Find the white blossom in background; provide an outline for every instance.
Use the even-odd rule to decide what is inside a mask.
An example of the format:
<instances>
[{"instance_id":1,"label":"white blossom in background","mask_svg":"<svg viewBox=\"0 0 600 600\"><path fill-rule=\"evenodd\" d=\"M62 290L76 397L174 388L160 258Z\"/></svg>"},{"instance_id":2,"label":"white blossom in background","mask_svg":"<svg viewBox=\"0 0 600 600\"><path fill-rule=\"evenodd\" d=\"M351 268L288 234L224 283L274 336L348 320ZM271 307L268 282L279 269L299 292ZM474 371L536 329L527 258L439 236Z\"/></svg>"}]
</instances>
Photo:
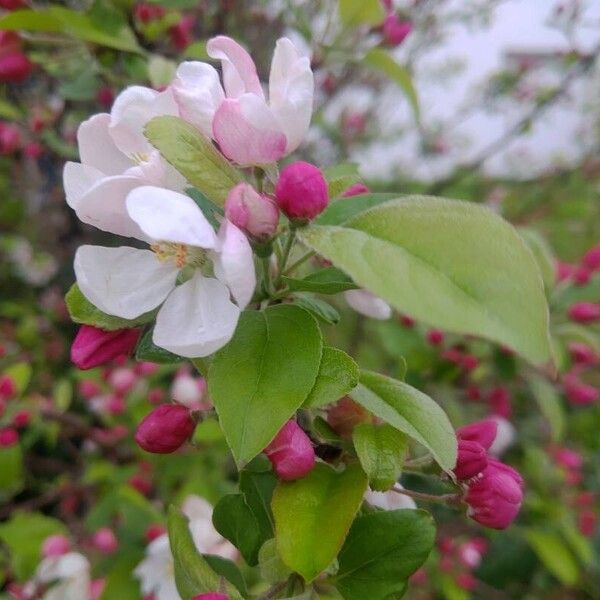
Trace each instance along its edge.
<instances>
[{"instance_id":1,"label":"white blossom in background","mask_svg":"<svg viewBox=\"0 0 600 600\"><path fill-rule=\"evenodd\" d=\"M516 436L516 432L515 428L510 421L503 417L496 415L489 417L497 423L497 435L492 445L489 449L490 454L497 457L501 457L514 443Z\"/></svg>"},{"instance_id":2,"label":"white blossom in background","mask_svg":"<svg viewBox=\"0 0 600 600\"><path fill-rule=\"evenodd\" d=\"M375 319L382 320L388 320L392 315L392 309L385 301L368 291L362 289L344 291L344 298L351 308L362 315Z\"/></svg>"},{"instance_id":3,"label":"white blossom in background","mask_svg":"<svg viewBox=\"0 0 600 600\"><path fill-rule=\"evenodd\" d=\"M87 558L78 552L70 552L59 556L45 558L39 565L35 575L36 582L43 584L52 584L48 591L43 595L43 600L87 600L90 596L91 577L90 572L90 564Z\"/></svg>"},{"instance_id":4,"label":"white blossom in background","mask_svg":"<svg viewBox=\"0 0 600 600\"><path fill-rule=\"evenodd\" d=\"M386 510L411 509L416 509L417 507L413 499L410 497L390 490L385 492L373 491L369 489L364 496L364 500L373 506ZM403 489L403 488L398 482L395 486L396 488Z\"/></svg>"}]
</instances>

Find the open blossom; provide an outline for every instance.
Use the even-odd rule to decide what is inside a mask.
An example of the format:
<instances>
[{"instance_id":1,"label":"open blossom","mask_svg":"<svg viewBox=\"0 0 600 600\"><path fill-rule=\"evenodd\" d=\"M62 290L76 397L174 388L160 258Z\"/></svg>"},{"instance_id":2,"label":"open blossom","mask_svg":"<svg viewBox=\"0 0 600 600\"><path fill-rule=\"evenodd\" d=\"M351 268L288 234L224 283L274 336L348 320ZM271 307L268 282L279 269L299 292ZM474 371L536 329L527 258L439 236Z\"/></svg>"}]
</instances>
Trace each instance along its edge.
<instances>
[{"instance_id":1,"label":"open blossom","mask_svg":"<svg viewBox=\"0 0 600 600\"><path fill-rule=\"evenodd\" d=\"M159 153L144 137L143 128L154 117L164 115L178 115L178 110L170 90L159 92L140 86L132 86L123 91L115 100L110 114L104 113L94 115L79 126L77 137L81 163L67 162L64 169L63 178L67 202L81 221L111 233L145 240L139 227L129 216L125 203L128 193L138 187L146 185L159 186L181 192L185 187L185 179L161 157Z\"/></svg>"},{"instance_id":2,"label":"open blossom","mask_svg":"<svg viewBox=\"0 0 600 600\"><path fill-rule=\"evenodd\" d=\"M77 249L74 266L78 284L85 297L103 312L127 319L133 319L160 306L153 335L154 344L180 355L191 358L211 355L229 341L236 327L240 312L250 301L256 284L252 250L244 234L234 224L224 220L217 234L193 200L183 194L152 186L142 186L130 191L125 202L126 219L132 224L130 236L150 243L150 249L138 249L124 246L113 248L84 245ZM216 278L205 276L201 270L210 260ZM183 268L192 274L183 284L177 285L178 276ZM116 226L112 233L121 233L121 227ZM235 300L235 305L230 299L230 294Z\"/></svg>"},{"instance_id":3,"label":"open blossom","mask_svg":"<svg viewBox=\"0 0 600 600\"><path fill-rule=\"evenodd\" d=\"M368 489L364 496L364 500L373 506L386 510L413 509L417 508L415 501L409 496L389 490L384 492L374 491ZM398 483L395 484L396 489L403 489L402 485Z\"/></svg>"},{"instance_id":4,"label":"open blossom","mask_svg":"<svg viewBox=\"0 0 600 600\"><path fill-rule=\"evenodd\" d=\"M57 556L51 556L42 560L37 569L35 579L41 584L53 584L43 596L43 600L84 600L90 597L91 587L90 564L86 557L76 552L70 552Z\"/></svg>"},{"instance_id":5,"label":"open blossom","mask_svg":"<svg viewBox=\"0 0 600 600\"><path fill-rule=\"evenodd\" d=\"M208 41L207 52L210 57L221 61L223 74L223 87L215 69L206 63L191 61L180 64L172 89L182 117L218 143L221 151L231 160L243 166L273 163L292 152L301 144L309 126L313 107L314 81L308 57L302 56L290 40L285 37L277 41L270 72L268 100L265 95L252 58L245 49L229 37L218 36Z\"/></svg>"}]
</instances>

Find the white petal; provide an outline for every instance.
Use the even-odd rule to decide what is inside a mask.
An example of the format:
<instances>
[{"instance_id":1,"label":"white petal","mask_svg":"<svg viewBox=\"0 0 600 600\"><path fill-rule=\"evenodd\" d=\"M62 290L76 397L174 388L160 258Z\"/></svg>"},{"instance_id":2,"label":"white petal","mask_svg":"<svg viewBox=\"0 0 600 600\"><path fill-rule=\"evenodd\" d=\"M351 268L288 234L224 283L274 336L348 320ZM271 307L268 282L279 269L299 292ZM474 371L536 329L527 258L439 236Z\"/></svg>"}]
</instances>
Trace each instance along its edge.
<instances>
[{"instance_id":1,"label":"white petal","mask_svg":"<svg viewBox=\"0 0 600 600\"><path fill-rule=\"evenodd\" d=\"M188 61L180 64L177 70L176 77L172 85L173 94L178 105L181 117L198 128L208 137L212 137L212 121L214 114L225 97L223 89L220 83L217 71L210 65L197 61Z\"/></svg>"},{"instance_id":2,"label":"white petal","mask_svg":"<svg viewBox=\"0 0 600 600\"><path fill-rule=\"evenodd\" d=\"M111 248L85 245L78 248L75 257L74 267L79 287L86 298L99 309L108 314L130 319L140 316L161 304L175 285L178 271L171 263L161 263L152 251L123 247Z\"/></svg>"},{"instance_id":3,"label":"white petal","mask_svg":"<svg viewBox=\"0 0 600 600\"><path fill-rule=\"evenodd\" d=\"M126 198L131 191L143 183L139 178L128 176L112 176L101 179L87 191L84 195L80 197L75 207L78 218L83 222L105 231L126 237L133 237L145 241L147 238L136 223L130 218L126 208Z\"/></svg>"},{"instance_id":4,"label":"white petal","mask_svg":"<svg viewBox=\"0 0 600 600\"><path fill-rule=\"evenodd\" d=\"M410 497L391 491L383 492L373 491L368 489L363 498L370 504L384 510L413 509L417 508L415 501ZM396 487L402 488L401 484L396 484Z\"/></svg>"},{"instance_id":5,"label":"white petal","mask_svg":"<svg viewBox=\"0 0 600 600\"><path fill-rule=\"evenodd\" d=\"M108 113L102 113L93 116L82 123L79 127L77 134L78 143L81 162L97 169L107 175L116 175L121 174L132 165L131 160L119 150L109 132L109 127L111 118Z\"/></svg>"},{"instance_id":6,"label":"white petal","mask_svg":"<svg viewBox=\"0 0 600 600\"><path fill-rule=\"evenodd\" d=\"M150 186L143 186L137 188L130 193L126 200L128 214L139 226L146 236L154 240L171 242L191 245L197 247L210 249L216 246L216 235L213 228L194 201L189 197L182 194L161 188Z\"/></svg>"},{"instance_id":7,"label":"white petal","mask_svg":"<svg viewBox=\"0 0 600 600\"><path fill-rule=\"evenodd\" d=\"M181 356L191 358L208 356L224 346L231 338L235 330L240 312L239 308L230 301L228 288L217 280L203 277L199 272L194 277L176 288L169 296L157 315L153 338L155 344Z\"/></svg>"},{"instance_id":8,"label":"white petal","mask_svg":"<svg viewBox=\"0 0 600 600\"><path fill-rule=\"evenodd\" d=\"M219 231L219 243L218 250L212 253L215 274L220 281L227 285L240 308L245 308L252 298L256 285L256 277L252 249L246 237L241 230L229 221L225 219Z\"/></svg>"},{"instance_id":9,"label":"white petal","mask_svg":"<svg viewBox=\"0 0 600 600\"><path fill-rule=\"evenodd\" d=\"M287 139L286 154L290 153L298 147L305 137L310 124L313 108L314 86L314 80L309 58L302 56L288 38L281 38L277 42L271 66L269 85L269 105L281 125Z\"/></svg>"},{"instance_id":10,"label":"white petal","mask_svg":"<svg viewBox=\"0 0 600 600\"><path fill-rule=\"evenodd\" d=\"M187 187L189 187L184 176L162 158L159 151L155 150L150 153L148 160L140 162L140 163L126 171L125 175L137 177L142 181L142 184L158 186L176 191L182 191Z\"/></svg>"},{"instance_id":11,"label":"white petal","mask_svg":"<svg viewBox=\"0 0 600 600\"><path fill-rule=\"evenodd\" d=\"M76 209L78 203L81 197L93 187L97 183L106 177L105 174L94 167L80 163L70 161L65 164L63 172L63 185L67 203L71 208Z\"/></svg>"},{"instance_id":12,"label":"white petal","mask_svg":"<svg viewBox=\"0 0 600 600\"><path fill-rule=\"evenodd\" d=\"M170 89L160 92L141 86L131 86L120 93L115 100L111 112L110 133L119 149L128 156L139 155L149 155L154 149L144 136L143 131L148 121L157 116L178 114L178 109Z\"/></svg>"},{"instance_id":13,"label":"white petal","mask_svg":"<svg viewBox=\"0 0 600 600\"><path fill-rule=\"evenodd\" d=\"M207 52L210 57L221 60L223 73L224 86L227 97L232 98L237 98L245 93L252 93L264 100L264 94L257 73L255 64L248 52L240 45L232 39L226 36L218 36L209 40L207 44Z\"/></svg>"},{"instance_id":14,"label":"white petal","mask_svg":"<svg viewBox=\"0 0 600 600\"><path fill-rule=\"evenodd\" d=\"M357 312L371 318L381 320L386 320L390 318L392 314L391 308L385 301L366 290L359 289L357 290L351 290L344 292L344 296L348 304Z\"/></svg>"},{"instance_id":15,"label":"white petal","mask_svg":"<svg viewBox=\"0 0 600 600\"><path fill-rule=\"evenodd\" d=\"M516 436L516 431L512 423L505 418L497 415L495 415L491 418L497 422L497 435L492 445L489 449L489 453L497 457L502 456L514 443Z\"/></svg>"},{"instance_id":16,"label":"white petal","mask_svg":"<svg viewBox=\"0 0 600 600\"><path fill-rule=\"evenodd\" d=\"M54 580L67 578L75 575L79 573L84 573L88 572L90 568L90 564L86 557L79 553L75 552L70 552L60 556L44 558L37 568L36 576L37 580L44 583L48 583Z\"/></svg>"}]
</instances>

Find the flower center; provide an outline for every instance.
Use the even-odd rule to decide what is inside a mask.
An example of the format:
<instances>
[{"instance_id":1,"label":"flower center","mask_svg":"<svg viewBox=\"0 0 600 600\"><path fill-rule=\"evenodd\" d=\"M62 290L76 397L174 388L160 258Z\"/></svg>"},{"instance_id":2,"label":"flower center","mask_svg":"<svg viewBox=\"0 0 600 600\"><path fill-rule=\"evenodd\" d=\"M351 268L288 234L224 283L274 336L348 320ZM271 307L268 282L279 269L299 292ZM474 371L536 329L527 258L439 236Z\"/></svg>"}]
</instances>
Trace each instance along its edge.
<instances>
[{"instance_id":1,"label":"flower center","mask_svg":"<svg viewBox=\"0 0 600 600\"><path fill-rule=\"evenodd\" d=\"M167 242L156 242L149 247L154 251L159 261L164 262L173 261L178 268L182 269L187 266L198 268L202 267L205 263L207 259L207 255L204 249L179 243Z\"/></svg>"},{"instance_id":2,"label":"flower center","mask_svg":"<svg viewBox=\"0 0 600 600\"><path fill-rule=\"evenodd\" d=\"M146 153L142 152L138 152L136 153L132 153L130 156L131 160L137 164L137 165L141 165L148 162L150 160L150 156Z\"/></svg>"}]
</instances>

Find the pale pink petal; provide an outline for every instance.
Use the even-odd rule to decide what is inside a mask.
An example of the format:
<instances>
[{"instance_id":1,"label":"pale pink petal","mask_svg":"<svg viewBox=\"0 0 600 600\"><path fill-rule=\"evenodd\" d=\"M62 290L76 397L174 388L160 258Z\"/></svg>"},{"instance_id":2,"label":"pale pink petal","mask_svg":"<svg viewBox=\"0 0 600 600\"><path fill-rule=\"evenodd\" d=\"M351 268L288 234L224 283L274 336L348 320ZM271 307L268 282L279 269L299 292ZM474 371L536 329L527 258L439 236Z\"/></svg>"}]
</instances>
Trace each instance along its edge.
<instances>
[{"instance_id":1,"label":"pale pink petal","mask_svg":"<svg viewBox=\"0 0 600 600\"><path fill-rule=\"evenodd\" d=\"M252 249L246 237L241 230L229 221L225 219L219 231L219 247L212 255L215 275L218 279L227 285L240 308L245 308L252 298L256 285L256 277Z\"/></svg>"},{"instance_id":2,"label":"pale pink petal","mask_svg":"<svg viewBox=\"0 0 600 600\"><path fill-rule=\"evenodd\" d=\"M277 42L271 66L269 85L269 105L287 138L286 154L290 153L298 147L305 137L310 124L313 108L314 86L314 80L309 58L301 55L291 41L287 38L281 38Z\"/></svg>"},{"instance_id":3,"label":"pale pink petal","mask_svg":"<svg viewBox=\"0 0 600 600\"><path fill-rule=\"evenodd\" d=\"M159 306L175 286L178 271L171 262L160 262L154 252L126 247L109 248L97 246L83 245L78 248L75 256L74 267L78 285L84 295L92 304L105 313L127 319L133 319Z\"/></svg>"},{"instance_id":4,"label":"pale pink petal","mask_svg":"<svg viewBox=\"0 0 600 600\"><path fill-rule=\"evenodd\" d=\"M93 116L85 121L79 126L77 134L80 158L81 162L97 169L106 175L120 175L128 168L132 166L131 160L119 150L109 132L109 127L111 118L108 113L102 113Z\"/></svg>"},{"instance_id":5,"label":"pale pink petal","mask_svg":"<svg viewBox=\"0 0 600 600\"><path fill-rule=\"evenodd\" d=\"M391 308L385 301L366 290L359 289L357 290L351 290L344 292L344 296L348 304L357 312L371 318L381 320L386 320L390 318L392 314Z\"/></svg>"},{"instance_id":6,"label":"pale pink petal","mask_svg":"<svg viewBox=\"0 0 600 600\"><path fill-rule=\"evenodd\" d=\"M243 166L256 165L265 165L275 162L284 155L287 143L285 134L278 128L278 124L270 110L264 102L252 94L246 94L236 100L228 99L223 102L215 115L213 122L213 134L223 153L231 160Z\"/></svg>"},{"instance_id":7,"label":"pale pink petal","mask_svg":"<svg viewBox=\"0 0 600 600\"><path fill-rule=\"evenodd\" d=\"M126 207L126 198L131 191L143 183L139 178L128 176L114 176L101 179L87 191L84 195L80 197L75 207L78 218L83 222L105 231L126 237L133 237L145 241L149 239L142 232L138 225L129 217Z\"/></svg>"},{"instance_id":8,"label":"pale pink petal","mask_svg":"<svg viewBox=\"0 0 600 600\"><path fill-rule=\"evenodd\" d=\"M188 61L180 64L177 70L176 77L171 86L181 117L195 126L207 137L212 137L212 121L215 113L225 96L217 71L211 66L205 63L197 61Z\"/></svg>"},{"instance_id":9,"label":"pale pink petal","mask_svg":"<svg viewBox=\"0 0 600 600\"><path fill-rule=\"evenodd\" d=\"M160 154L157 150L153 150L146 161L143 161L127 170L124 174L131 176L138 177L143 183L160 187L164 187L176 191L182 191L189 186L184 176L162 158Z\"/></svg>"},{"instance_id":10,"label":"pale pink petal","mask_svg":"<svg viewBox=\"0 0 600 600\"><path fill-rule=\"evenodd\" d=\"M203 277L198 271L192 278L175 289L169 296L158 313L152 341L157 345L181 356L192 358L208 356L224 346L232 337L236 327L240 312L239 308L229 300L229 289L218 280Z\"/></svg>"},{"instance_id":11,"label":"pale pink petal","mask_svg":"<svg viewBox=\"0 0 600 600\"><path fill-rule=\"evenodd\" d=\"M78 203L81 197L93 187L96 183L105 178L104 174L96 168L81 163L69 162L65 164L63 171L63 185L67 203L71 208L76 209Z\"/></svg>"},{"instance_id":12,"label":"pale pink petal","mask_svg":"<svg viewBox=\"0 0 600 600\"><path fill-rule=\"evenodd\" d=\"M223 73L224 86L227 97L232 98L237 98L245 93L252 93L264 100L264 94L258 76L254 62L248 52L234 40L226 36L218 36L209 40L207 44L207 52L210 57L221 60Z\"/></svg>"},{"instance_id":13,"label":"pale pink petal","mask_svg":"<svg viewBox=\"0 0 600 600\"><path fill-rule=\"evenodd\" d=\"M176 192L152 186L142 186L133 190L128 196L126 202L128 214L150 240L163 241L184 244L207 249L216 248L217 238L213 228L195 202L189 197Z\"/></svg>"},{"instance_id":14,"label":"pale pink petal","mask_svg":"<svg viewBox=\"0 0 600 600\"><path fill-rule=\"evenodd\" d=\"M178 109L170 89L160 92L141 86L132 86L127 88L117 96L112 108L110 118L110 133L119 149L128 156L138 160L145 160L154 149L144 136L143 130L146 125L153 117L167 115L178 115Z\"/></svg>"}]
</instances>

